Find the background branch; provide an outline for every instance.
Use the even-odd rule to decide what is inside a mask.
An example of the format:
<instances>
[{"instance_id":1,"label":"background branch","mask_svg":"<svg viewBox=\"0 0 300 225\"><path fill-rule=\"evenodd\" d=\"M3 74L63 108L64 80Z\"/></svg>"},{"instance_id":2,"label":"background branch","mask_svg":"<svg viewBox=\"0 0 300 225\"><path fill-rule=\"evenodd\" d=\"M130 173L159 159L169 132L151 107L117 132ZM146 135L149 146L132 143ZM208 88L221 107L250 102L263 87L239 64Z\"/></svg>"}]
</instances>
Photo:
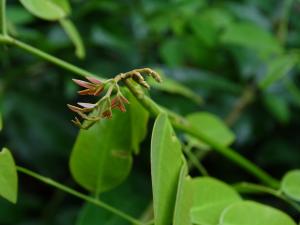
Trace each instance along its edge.
<instances>
[{"instance_id":1,"label":"background branch","mask_svg":"<svg viewBox=\"0 0 300 225\"><path fill-rule=\"evenodd\" d=\"M219 153L250 173L264 183L276 189L279 185L279 182L263 170L253 163L235 151L231 148L220 145L203 133L197 130L183 117L175 113L160 106L147 96L141 88L137 88L129 79L125 80L125 84L134 95L141 104L149 111L152 116L157 116L163 110L167 112L172 123L174 127L195 137L199 139L210 146ZM85 70L64 61L42 51L24 43L10 37L6 37L0 36L0 42L10 44L20 48L32 54L40 57L59 66L76 74L82 76L94 76L99 77Z\"/></svg>"}]
</instances>

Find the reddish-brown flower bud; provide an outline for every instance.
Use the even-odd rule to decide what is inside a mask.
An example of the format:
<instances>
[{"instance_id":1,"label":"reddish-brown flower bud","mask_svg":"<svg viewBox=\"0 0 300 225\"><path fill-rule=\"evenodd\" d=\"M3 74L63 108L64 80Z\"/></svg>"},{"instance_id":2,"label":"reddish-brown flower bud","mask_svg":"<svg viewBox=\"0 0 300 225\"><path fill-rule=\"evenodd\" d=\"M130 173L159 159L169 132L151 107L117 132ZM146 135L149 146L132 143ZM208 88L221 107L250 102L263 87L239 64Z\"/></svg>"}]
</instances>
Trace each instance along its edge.
<instances>
[{"instance_id":1,"label":"reddish-brown flower bud","mask_svg":"<svg viewBox=\"0 0 300 225\"><path fill-rule=\"evenodd\" d=\"M93 95L94 91L93 91L89 89L86 89L76 92L80 95Z\"/></svg>"},{"instance_id":2,"label":"reddish-brown flower bud","mask_svg":"<svg viewBox=\"0 0 300 225\"><path fill-rule=\"evenodd\" d=\"M72 79L75 83L82 87L87 88L78 92L78 94L83 95L92 95L96 96L100 95L103 90L104 90L104 86L101 81L96 79L97 78L88 77L90 78L86 78L91 82L88 82L76 79Z\"/></svg>"},{"instance_id":3,"label":"reddish-brown flower bud","mask_svg":"<svg viewBox=\"0 0 300 225\"><path fill-rule=\"evenodd\" d=\"M129 104L129 101L124 97L120 95L115 96L112 100L111 105L112 109L116 108L123 112L126 112L126 107L125 109L124 103L127 104Z\"/></svg>"},{"instance_id":4,"label":"reddish-brown flower bud","mask_svg":"<svg viewBox=\"0 0 300 225\"><path fill-rule=\"evenodd\" d=\"M111 103L110 97L104 97L100 102L100 114L103 118L107 118L108 119L112 118Z\"/></svg>"},{"instance_id":5,"label":"reddish-brown flower bud","mask_svg":"<svg viewBox=\"0 0 300 225\"><path fill-rule=\"evenodd\" d=\"M102 85L101 85L97 88L96 89L93 94L95 96L96 96L100 95L103 90L104 90L104 86Z\"/></svg>"},{"instance_id":6,"label":"reddish-brown flower bud","mask_svg":"<svg viewBox=\"0 0 300 225\"><path fill-rule=\"evenodd\" d=\"M84 81L76 79L72 79L76 84L82 87L86 88L90 89L88 88L93 88L95 85L89 82Z\"/></svg>"},{"instance_id":7,"label":"reddish-brown flower bud","mask_svg":"<svg viewBox=\"0 0 300 225\"><path fill-rule=\"evenodd\" d=\"M80 121L76 116L74 120L71 120L71 122L72 122L77 126L81 127L82 125Z\"/></svg>"},{"instance_id":8,"label":"reddish-brown flower bud","mask_svg":"<svg viewBox=\"0 0 300 225\"><path fill-rule=\"evenodd\" d=\"M67 106L71 111L75 112L79 112L83 109L81 108L79 108L79 107L68 104L67 105Z\"/></svg>"},{"instance_id":9,"label":"reddish-brown flower bud","mask_svg":"<svg viewBox=\"0 0 300 225\"><path fill-rule=\"evenodd\" d=\"M124 96L120 96L122 102L126 104L129 104L128 98L127 100Z\"/></svg>"},{"instance_id":10,"label":"reddish-brown flower bud","mask_svg":"<svg viewBox=\"0 0 300 225\"><path fill-rule=\"evenodd\" d=\"M101 84L103 83L99 80L93 77L87 77L85 78L91 82L91 83L96 84Z\"/></svg>"},{"instance_id":11,"label":"reddish-brown flower bud","mask_svg":"<svg viewBox=\"0 0 300 225\"><path fill-rule=\"evenodd\" d=\"M84 104L88 104L90 103L77 103L81 106L85 108L81 108L73 105L67 104L67 105L70 110L79 114L89 112L93 110L93 108L97 105L93 104L91 104L89 105L94 105L94 107L84 107Z\"/></svg>"},{"instance_id":12,"label":"reddish-brown flower bud","mask_svg":"<svg viewBox=\"0 0 300 225\"><path fill-rule=\"evenodd\" d=\"M107 110L102 113L102 117L104 118L111 119L112 117L112 111L109 109Z\"/></svg>"}]
</instances>

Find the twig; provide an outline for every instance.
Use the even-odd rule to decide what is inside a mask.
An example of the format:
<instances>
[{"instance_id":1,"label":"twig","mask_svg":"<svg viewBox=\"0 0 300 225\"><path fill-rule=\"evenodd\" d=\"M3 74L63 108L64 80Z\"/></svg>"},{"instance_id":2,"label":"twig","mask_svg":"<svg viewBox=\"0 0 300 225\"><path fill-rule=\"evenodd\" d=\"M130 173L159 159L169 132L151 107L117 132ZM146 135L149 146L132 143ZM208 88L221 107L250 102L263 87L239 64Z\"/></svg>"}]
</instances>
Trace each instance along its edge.
<instances>
[{"instance_id":1,"label":"twig","mask_svg":"<svg viewBox=\"0 0 300 225\"><path fill-rule=\"evenodd\" d=\"M221 145L216 142L211 138L201 131L194 128L185 118L180 116L173 112L167 111L172 124L176 128L189 134L199 139L210 146L216 151L222 155L238 165L260 180L264 183L274 188L279 188L279 182L268 174L263 170L253 163L232 149L232 148ZM144 94L135 90L135 87L130 80L126 80L125 82L127 86L130 90L137 98L142 105L150 112L151 112L153 116L157 116L163 109L158 105L150 98Z\"/></svg>"},{"instance_id":2,"label":"twig","mask_svg":"<svg viewBox=\"0 0 300 225\"><path fill-rule=\"evenodd\" d=\"M272 188L271 188L261 185L245 182L244 182L234 185L234 187L237 191L241 193L252 194L259 194L266 193L274 196L284 201L289 204L293 207L299 212L300 212L300 205L295 202L292 201L285 196L284 196L280 190L276 190Z\"/></svg>"},{"instance_id":3,"label":"twig","mask_svg":"<svg viewBox=\"0 0 300 225\"><path fill-rule=\"evenodd\" d=\"M256 165L232 149L218 144L204 133L197 130L184 118L171 111L164 109L152 100L152 99L145 95L143 91L139 89L127 79L125 82L130 91L131 91L138 100L153 116L157 116L162 110L167 111L173 126L199 139L210 146L219 153L230 160L238 165L260 180L264 183L276 188L279 186L279 182L264 171ZM59 59L31 46L10 37L5 37L2 35L0 35L0 42L8 44L14 45L31 53L55 64L65 69L73 72L78 75L83 76L95 76L95 75L85 70Z\"/></svg>"},{"instance_id":4,"label":"twig","mask_svg":"<svg viewBox=\"0 0 300 225\"><path fill-rule=\"evenodd\" d=\"M77 197L81 199L97 206L105 209L124 219L135 225L143 225L143 223L134 218L127 214L103 202L99 200L79 192L55 181L49 178L42 176L41 175L22 167L18 166L17 165L17 170L22 173L34 178L44 183L54 187L60 190L69 194Z\"/></svg>"},{"instance_id":5,"label":"twig","mask_svg":"<svg viewBox=\"0 0 300 225\"><path fill-rule=\"evenodd\" d=\"M253 100L255 96L255 90L253 86L248 86L244 91L241 96L237 101L231 112L229 114L225 119L225 123L229 126L231 126L237 122L237 121L240 117L242 113L246 108Z\"/></svg>"}]
</instances>

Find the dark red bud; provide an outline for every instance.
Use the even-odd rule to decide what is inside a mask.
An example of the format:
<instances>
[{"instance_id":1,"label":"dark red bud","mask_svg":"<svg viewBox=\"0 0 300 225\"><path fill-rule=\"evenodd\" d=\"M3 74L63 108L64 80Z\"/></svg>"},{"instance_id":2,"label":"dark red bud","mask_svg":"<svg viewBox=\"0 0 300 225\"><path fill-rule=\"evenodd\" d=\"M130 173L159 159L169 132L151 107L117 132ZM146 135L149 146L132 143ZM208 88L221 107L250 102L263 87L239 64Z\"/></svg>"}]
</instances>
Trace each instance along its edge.
<instances>
[{"instance_id":1,"label":"dark red bud","mask_svg":"<svg viewBox=\"0 0 300 225\"><path fill-rule=\"evenodd\" d=\"M102 113L102 117L105 118L109 119L112 118L112 114L111 110L107 110Z\"/></svg>"},{"instance_id":2,"label":"dark red bud","mask_svg":"<svg viewBox=\"0 0 300 225\"><path fill-rule=\"evenodd\" d=\"M72 79L76 84L82 87L87 88L89 89L94 87L94 84L84 81L76 79Z\"/></svg>"},{"instance_id":3,"label":"dark red bud","mask_svg":"<svg viewBox=\"0 0 300 225\"><path fill-rule=\"evenodd\" d=\"M86 79L90 81L90 82L94 84L98 84L98 85L103 83L99 80L93 77L86 77Z\"/></svg>"},{"instance_id":4,"label":"dark red bud","mask_svg":"<svg viewBox=\"0 0 300 225\"><path fill-rule=\"evenodd\" d=\"M102 85L101 85L94 91L93 95L96 96L100 95L103 90L104 90L104 86Z\"/></svg>"}]
</instances>

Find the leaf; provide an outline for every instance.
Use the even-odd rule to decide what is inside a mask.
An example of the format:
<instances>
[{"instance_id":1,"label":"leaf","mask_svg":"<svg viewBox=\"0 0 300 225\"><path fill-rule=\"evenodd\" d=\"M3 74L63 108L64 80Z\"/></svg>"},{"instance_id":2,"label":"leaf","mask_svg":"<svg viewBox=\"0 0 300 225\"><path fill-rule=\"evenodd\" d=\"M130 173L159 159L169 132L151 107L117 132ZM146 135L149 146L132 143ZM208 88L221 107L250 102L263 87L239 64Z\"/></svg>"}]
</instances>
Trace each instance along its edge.
<instances>
[{"instance_id":1,"label":"leaf","mask_svg":"<svg viewBox=\"0 0 300 225\"><path fill-rule=\"evenodd\" d=\"M182 160L181 145L175 134L166 114L164 113L158 116L155 122L152 135L151 146L151 169L153 193L154 212L155 220L155 225L162 225L171 224L172 222L173 215L176 197L176 193L180 171L182 166Z\"/></svg>"},{"instance_id":2,"label":"leaf","mask_svg":"<svg viewBox=\"0 0 300 225\"><path fill-rule=\"evenodd\" d=\"M217 43L219 36L219 32L222 28L223 29L231 24L233 19L231 15L225 10L221 8L216 8L212 7L202 11L202 13L198 15L191 18L190 25L191 28L197 38L206 45L210 47L214 47Z\"/></svg>"},{"instance_id":3,"label":"leaf","mask_svg":"<svg viewBox=\"0 0 300 225\"><path fill-rule=\"evenodd\" d=\"M17 188L18 181L16 168L14 160L9 150L5 148L4 147L0 153L0 196L1 196L9 201L13 203L17 202Z\"/></svg>"},{"instance_id":4,"label":"leaf","mask_svg":"<svg viewBox=\"0 0 300 225\"><path fill-rule=\"evenodd\" d=\"M173 222L174 225L190 225L192 224L190 218L190 211L193 204L193 190L192 181L190 177L188 175L188 168L185 159L183 159L183 163L180 174L178 187L177 192L176 202L175 206Z\"/></svg>"},{"instance_id":5,"label":"leaf","mask_svg":"<svg viewBox=\"0 0 300 225\"><path fill-rule=\"evenodd\" d=\"M267 108L270 112L278 121L282 123L286 123L289 122L290 118L290 112L288 102L282 96L278 96L269 94L265 94L264 97L264 102Z\"/></svg>"},{"instance_id":6,"label":"leaf","mask_svg":"<svg viewBox=\"0 0 300 225\"><path fill-rule=\"evenodd\" d=\"M228 146L233 143L235 139L235 135L227 126L223 121L216 116L210 113L206 112L200 112L198 113L194 113L187 116L187 119L195 129L199 130L219 144L219 145ZM194 138L189 135L187 135L188 138L190 142L194 143L194 145L198 145L201 148L205 149L209 149L209 146L205 144L197 139Z\"/></svg>"},{"instance_id":7,"label":"leaf","mask_svg":"<svg viewBox=\"0 0 300 225\"><path fill-rule=\"evenodd\" d=\"M220 225L251 225L255 224L260 225L296 225L296 223L286 214L277 209L258 203L250 201L244 201L235 203L228 207L224 210L220 219Z\"/></svg>"},{"instance_id":8,"label":"leaf","mask_svg":"<svg viewBox=\"0 0 300 225\"><path fill-rule=\"evenodd\" d=\"M284 79L284 85L287 91L291 97L292 102L294 105L299 107L300 105L300 90L298 86L295 82L294 80L290 79Z\"/></svg>"},{"instance_id":9,"label":"leaf","mask_svg":"<svg viewBox=\"0 0 300 225\"><path fill-rule=\"evenodd\" d=\"M264 30L260 27L253 24L244 22L232 24L228 26L226 30L223 34L221 38L223 43L235 45L240 46L247 48L252 49L260 53L265 54L280 53L282 50L282 48L277 40L268 31Z\"/></svg>"},{"instance_id":10,"label":"leaf","mask_svg":"<svg viewBox=\"0 0 300 225\"><path fill-rule=\"evenodd\" d=\"M8 20L15 25L22 25L27 24L31 22L35 19L33 15L26 10L21 6L11 6L7 8L7 20Z\"/></svg>"},{"instance_id":11,"label":"leaf","mask_svg":"<svg viewBox=\"0 0 300 225\"><path fill-rule=\"evenodd\" d=\"M162 76L163 82L164 83L158 83L154 81L152 80L154 79L149 79L148 83L149 81L150 86L161 91L164 91L173 94L177 94L185 97L189 99L197 104L202 104L203 102L203 98L197 94L192 90L188 87L176 81L165 76Z\"/></svg>"},{"instance_id":12,"label":"leaf","mask_svg":"<svg viewBox=\"0 0 300 225\"><path fill-rule=\"evenodd\" d=\"M95 44L100 46L103 47L121 50L128 49L128 43L123 39L114 33L111 32L99 26L95 26L92 30L92 42L96 43Z\"/></svg>"},{"instance_id":13,"label":"leaf","mask_svg":"<svg viewBox=\"0 0 300 225\"><path fill-rule=\"evenodd\" d=\"M132 163L132 157L131 153L133 148L137 152L138 145L142 140L145 137L147 117L142 106L138 103L129 105L127 113L122 113L116 110L113 114L113 118L109 120L102 120L88 130L81 130L73 148L70 160L70 166L71 172L75 180L82 186L88 190L98 194L102 192L107 191L115 187L124 181L128 175L130 171ZM138 117L141 125L135 126ZM134 97L131 95L127 97L131 102ZM134 137L132 136L138 133L140 134Z\"/></svg>"},{"instance_id":14,"label":"leaf","mask_svg":"<svg viewBox=\"0 0 300 225\"><path fill-rule=\"evenodd\" d=\"M259 83L260 88L264 90L283 77L296 65L298 59L296 54L290 54L288 55L284 55L280 56L273 60L268 64L267 73L264 77Z\"/></svg>"},{"instance_id":15,"label":"leaf","mask_svg":"<svg viewBox=\"0 0 300 225\"><path fill-rule=\"evenodd\" d=\"M141 151L140 150L139 146L141 141L144 140L147 134L147 124L149 119L149 115L148 111L144 109L144 107L140 105L139 101L129 93L128 93L130 97L128 98L130 102L130 106L128 108L135 106L131 114L130 112L131 132L132 132L131 139L133 151L136 155L137 154Z\"/></svg>"},{"instance_id":16,"label":"leaf","mask_svg":"<svg viewBox=\"0 0 300 225\"><path fill-rule=\"evenodd\" d=\"M281 182L281 189L285 195L286 195L290 198L296 201L300 201L300 170L293 170L286 173Z\"/></svg>"},{"instance_id":17,"label":"leaf","mask_svg":"<svg viewBox=\"0 0 300 225\"><path fill-rule=\"evenodd\" d=\"M109 212L90 203L85 203L87 204L84 204L80 211L76 225L99 225L97 224L106 225L129 225L131 224L125 221L121 218Z\"/></svg>"},{"instance_id":18,"label":"leaf","mask_svg":"<svg viewBox=\"0 0 300 225\"><path fill-rule=\"evenodd\" d=\"M101 194L101 199L108 204L121 210L124 212L137 218L141 215L149 203L151 195L151 189L148 180L138 172L133 171L129 178L121 185L117 188L109 192ZM85 203L81 209L77 220L75 225L130 225L131 223L127 222L122 218L115 214L111 212L94 205L90 203Z\"/></svg>"},{"instance_id":19,"label":"leaf","mask_svg":"<svg viewBox=\"0 0 300 225\"><path fill-rule=\"evenodd\" d=\"M69 1L70 0L49 0L54 3L62 9L63 9L63 10L68 16L71 12L71 7Z\"/></svg>"},{"instance_id":20,"label":"leaf","mask_svg":"<svg viewBox=\"0 0 300 225\"><path fill-rule=\"evenodd\" d=\"M2 113L0 111L0 132L3 128L3 124Z\"/></svg>"},{"instance_id":21,"label":"leaf","mask_svg":"<svg viewBox=\"0 0 300 225\"><path fill-rule=\"evenodd\" d=\"M76 56L79 58L84 58L85 56L85 48L83 42L79 33L77 29L71 20L67 19L61 19L60 22L61 25L68 36L75 46L76 50Z\"/></svg>"},{"instance_id":22,"label":"leaf","mask_svg":"<svg viewBox=\"0 0 300 225\"><path fill-rule=\"evenodd\" d=\"M31 13L36 16L42 19L53 21L61 19L67 16L69 12L65 11L66 7L61 7L67 3L65 3L57 4L58 0L42 0L44 1L38 0L20 0L21 4Z\"/></svg>"},{"instance_id":23,"label":"leaf","mask_svg":"<svg viewBox=\"0 0 300 225\"><path fill-rule=\"evenodd\" d=\"M202 178L197 178L193 180L194 200L193 207L191 213L192 223L202 225L219 225L219 219L223 210L228 206L235 202L241 201L239 194L232 188L228 185L216 179L208 177L200 177Z\"/></svg>"},{"instance_id":24,"label":"leaf","mask_svg":"<svg viewBox=\"0 0 300 225\"><path fill-rule=\"evenodd\" d=\"M160 51L160 55L161 57L168 66L173 67L183 64L184 60L183 42L181 40L174 38L172 39L168 39L164 42L161 44Z\"/></svg>"}]
</instances>

